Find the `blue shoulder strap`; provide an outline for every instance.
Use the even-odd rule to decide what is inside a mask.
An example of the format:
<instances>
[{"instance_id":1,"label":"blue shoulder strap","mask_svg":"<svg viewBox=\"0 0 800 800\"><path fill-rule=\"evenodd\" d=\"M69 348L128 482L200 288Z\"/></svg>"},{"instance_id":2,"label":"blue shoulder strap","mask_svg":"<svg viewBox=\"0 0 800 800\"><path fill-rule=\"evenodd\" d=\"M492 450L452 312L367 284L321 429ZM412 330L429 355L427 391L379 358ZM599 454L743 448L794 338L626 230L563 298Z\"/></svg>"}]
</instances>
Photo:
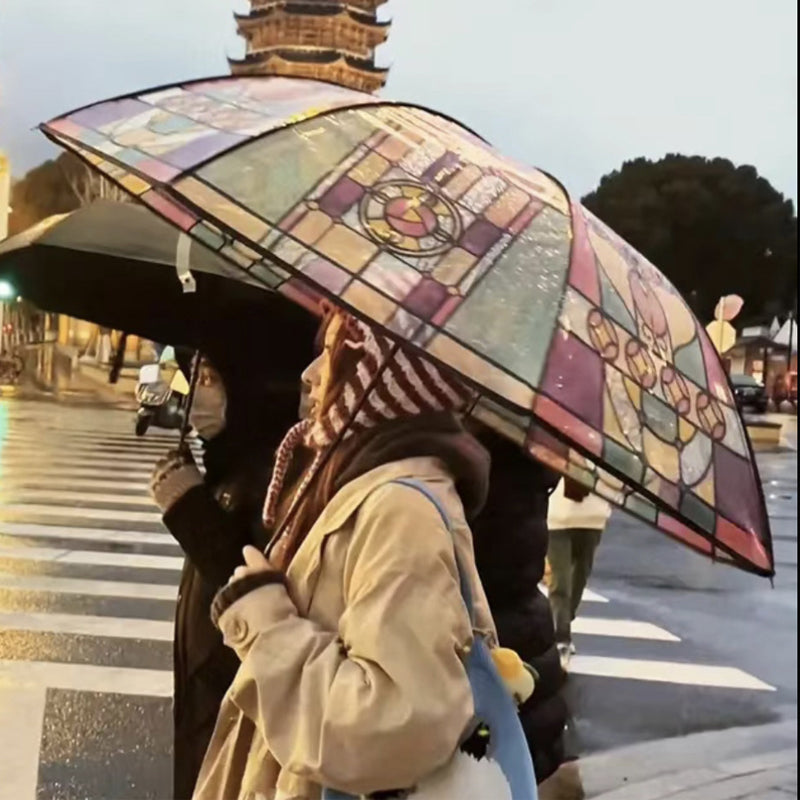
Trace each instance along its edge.
<instances>
[{"instance_id":1,"label":"blue shoulder strap","mask_svg":"<svg viewBox=\"0 0 800 800\"><path fill-rule=\"evenodd\" d=\"M417 490L427 497L438 511L448 531L452 534L452 527L448 516L440 500L432 490L423 482L412 479L395 479L392 483L408 486ZM462 565L455 542L453 542L456 563L458 571L461 594L470 618L474 624L474 606L471 586L467 574Z\"/></svg>"},{"instance_id":2,"label":"blue shoulder strap","mask_svg":"<svg viewBox=\"0 0 800 800\"><path fill-rule=\"evenodd\" d=\"M493 758L500 767L509 784L513 800L537 800L537 786L527 742L518 715L516 706L498 673L485 642L477 638L466 664L467 674L472 690L476 716L487 724L492 732ZM398 479L392 482L403 485L417 490L427 497L438 511L448 531L452 534L452 527L448 516L440 500L425 483L411 479ZM474 626L474 610L471 586L453 541L462 597ZM352 796L326 787L322 793L323 800L357 800Z\"/></svg>"}]
</instances>

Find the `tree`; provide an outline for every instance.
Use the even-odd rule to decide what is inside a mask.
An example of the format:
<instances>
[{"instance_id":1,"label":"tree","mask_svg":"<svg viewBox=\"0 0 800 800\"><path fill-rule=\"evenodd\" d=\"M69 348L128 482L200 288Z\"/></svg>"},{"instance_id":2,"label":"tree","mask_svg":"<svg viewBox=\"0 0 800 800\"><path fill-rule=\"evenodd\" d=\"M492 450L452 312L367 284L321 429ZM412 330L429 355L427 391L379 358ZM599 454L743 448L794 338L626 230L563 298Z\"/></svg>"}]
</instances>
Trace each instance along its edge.
<instances>
[{"instance_id":1,"label":"tree","mask_svg":"<svg viewBox=\"0 0 800 800\"><path fill-rule=\"evenodd\" d=\"M641 158L623 163L622 168L603 177L597 189L582 200L585 205L663 271L689 301L704 321L712 318L714 306L722 294L737 293L745 299L743 322L789 311L797 294L797 219L793 205L751 166L736 166L726 159L694 157L671 154L656 162Z\"/></svg>"},{"instance_id":2,"label":"tree","mask_svg":"<svg viewBox=\"0 0 800 800\"><path fill-rule=\"evenodd\" d=\"M108 199L120 202L127 200L126 193L101 175L90 169L74 155L65 152L54 160L49 160L31 170L12 186L11 195L12 212L9 219L9 233L13 235L52 215L68 213L99 199Z\"/></svg>"},{"instance_id":3,"label":"tree","mask_svg":"<svg viewBox=\"0 0 800 800\"><path fill-rule=\"evenodd\" d=\"M9 234L14 235L53 215L69 213L97 200L127 201L129 197L122 189L100 174L91 169L73 154L64 153L54 160L49 160L31 170L12 186L11 195L12 212L9 219ZM80 356L90 355L102 362L106 362L110 345L110 331L95 326Z\"/></svg>"}]
</instances>

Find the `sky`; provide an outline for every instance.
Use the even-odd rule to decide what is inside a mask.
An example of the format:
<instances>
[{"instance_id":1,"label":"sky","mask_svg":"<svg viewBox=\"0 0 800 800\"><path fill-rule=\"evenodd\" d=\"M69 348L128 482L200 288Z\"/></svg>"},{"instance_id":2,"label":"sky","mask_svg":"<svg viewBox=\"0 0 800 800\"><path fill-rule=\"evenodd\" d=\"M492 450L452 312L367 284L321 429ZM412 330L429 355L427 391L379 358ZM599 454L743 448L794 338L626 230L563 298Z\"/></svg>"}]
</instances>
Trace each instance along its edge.
<instances>
[{"instance_id":1,"label":"sky","mask_svg":"<svg viewBox=\"0 0 800 800\"><path fill-rule=\"evenodd\" d=\"M602 176L634 157L658 158L669 152L727 158L752 165L780 191L797 202L797 0L492 0L488 3L459 0L392 0L383 8L394 21L388 44L379 49L378 62L392 67L384 96L412 101L445 112L470 126L505 153L555 174L577 196L592 190ZM235 32L232 11L247 8L243 0L0 0L0 147L10 158L16 176L57 152L33 127L39 122L92 101L171 82L227 73L226 56L239 56L243 47Z\"/></svg>"}]
</instances>

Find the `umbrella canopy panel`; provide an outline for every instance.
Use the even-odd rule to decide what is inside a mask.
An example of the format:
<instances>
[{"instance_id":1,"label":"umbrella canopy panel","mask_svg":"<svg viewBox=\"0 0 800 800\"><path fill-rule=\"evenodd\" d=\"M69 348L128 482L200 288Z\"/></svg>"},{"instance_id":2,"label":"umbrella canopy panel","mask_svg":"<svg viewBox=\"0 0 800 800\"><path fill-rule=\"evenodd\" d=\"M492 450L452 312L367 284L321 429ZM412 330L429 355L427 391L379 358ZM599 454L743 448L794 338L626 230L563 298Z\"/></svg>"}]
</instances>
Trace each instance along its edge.
<instances>
[{"instance_id":1,"label":"umbrella canopy panel","mask_svg":"<svg viewBox=\"0 0 800 800\"><path fill-rule=\"evenodd\" d=\"M100 202L66 215L55 216L0 244L0 276L10 281L21 295L46 311L62 313L160 342L178 344L207 350L223 341L262 337L266 346L273 333L276 341L283 339L287 330L295 331L293 342L303 341L303 357L310 354L316 324L308 313L270 290L255 278L248 279L241 270L139 204ZM181 260L190 267L197 286L193 292L184 292L176 269L180 236L184 238Z\"/></svg>"},{"instance_id":2,"label":"umbrella canopy panel","mask_svg":"<svg viewBox=\"0 0 800 800\"><path fill-rule=\"evenodd\" d=\"M769 527L754 458L723 367L704 330L675 289L657 269L576 202L548 174L507 160L458 124L418 107L384 103L354 92L344 107L340 90L310 81L248 78L200 82L98 104L47 124L44 132L129 189L153 209L284 296L312 308L321 295L329 297L459 373L483 394L479 414L531 453L687 545L764 575L774 572Z\"/></svg>"}]
</instances>

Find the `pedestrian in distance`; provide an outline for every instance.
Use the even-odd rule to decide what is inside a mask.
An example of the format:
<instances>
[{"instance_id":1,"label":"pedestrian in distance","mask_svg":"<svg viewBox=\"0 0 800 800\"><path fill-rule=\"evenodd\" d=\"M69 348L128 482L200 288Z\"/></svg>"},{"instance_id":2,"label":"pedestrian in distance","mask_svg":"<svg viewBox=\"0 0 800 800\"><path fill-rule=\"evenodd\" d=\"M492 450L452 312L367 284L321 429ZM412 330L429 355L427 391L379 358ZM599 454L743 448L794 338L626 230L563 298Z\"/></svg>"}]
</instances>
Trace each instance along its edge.
<instances>
[{"instance_id":1,"label":"pedestrian in distance","mask_svg":"<svg viewBox=\"0 0 800 800\"><path fill-rule=\"evenodd\" d=\"M549 541L547 557L550 565L549 597L554 620L556 640L562 664L565 670L576 651L572 635L572 623L576 616L593 566L595 553L611 512L611 507L606 501L594 494L572 479L564 477L550 497L548 515Z\"/></svg>"}]
</instances>

